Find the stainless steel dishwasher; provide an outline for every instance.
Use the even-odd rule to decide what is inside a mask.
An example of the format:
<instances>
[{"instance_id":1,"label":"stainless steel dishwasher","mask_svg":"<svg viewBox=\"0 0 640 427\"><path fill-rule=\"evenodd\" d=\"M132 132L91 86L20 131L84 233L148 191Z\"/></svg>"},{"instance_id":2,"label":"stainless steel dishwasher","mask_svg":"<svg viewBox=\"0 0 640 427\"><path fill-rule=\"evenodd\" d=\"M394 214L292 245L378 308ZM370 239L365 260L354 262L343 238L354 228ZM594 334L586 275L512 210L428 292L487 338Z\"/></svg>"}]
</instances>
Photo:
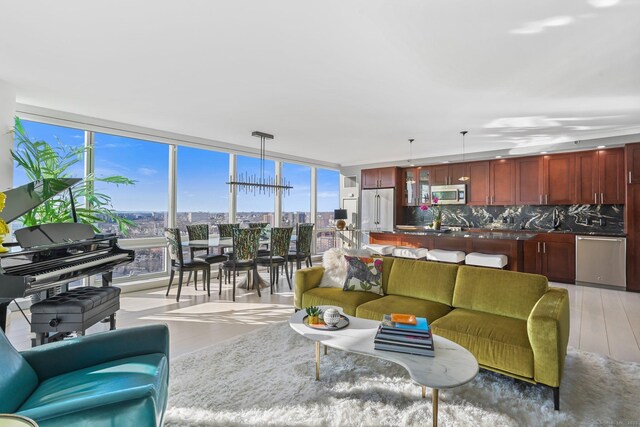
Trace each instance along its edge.
<instances>
[{"instance_id":1,"label":"stainless steel dishwasher","mask_svg":"<svg viewBox=\"0 0 640 427\"><path fill-rule=\"evenodd\" d=\"M605 285L613 287L626 289L626 238L620 237L582 236L576 236L576 284L590 284Z\"/></svg>"}]
</instances>

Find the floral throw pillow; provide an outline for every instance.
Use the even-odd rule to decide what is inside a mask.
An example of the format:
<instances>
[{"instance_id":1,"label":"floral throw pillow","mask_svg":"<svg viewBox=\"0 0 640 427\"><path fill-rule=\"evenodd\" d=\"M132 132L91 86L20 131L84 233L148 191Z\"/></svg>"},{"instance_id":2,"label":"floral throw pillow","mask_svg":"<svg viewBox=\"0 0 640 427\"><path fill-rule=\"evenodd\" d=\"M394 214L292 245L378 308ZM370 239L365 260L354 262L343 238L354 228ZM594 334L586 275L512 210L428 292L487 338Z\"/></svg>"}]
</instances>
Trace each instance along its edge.
<instances>
[{"instance_id":1,"label":"floral throw pillow","mask_svg":"<svg viewBox=\"0 0 640 427\"><path fill-rule=\"evenodd\" d=\"M381 295L384 295L382 287L382 274L383 262L382 258L366 257L353 257L345 255L348 266L346 279L344 283L343 290L348 291L361 291L370 292Z\"/></svg>"}]
</instances>

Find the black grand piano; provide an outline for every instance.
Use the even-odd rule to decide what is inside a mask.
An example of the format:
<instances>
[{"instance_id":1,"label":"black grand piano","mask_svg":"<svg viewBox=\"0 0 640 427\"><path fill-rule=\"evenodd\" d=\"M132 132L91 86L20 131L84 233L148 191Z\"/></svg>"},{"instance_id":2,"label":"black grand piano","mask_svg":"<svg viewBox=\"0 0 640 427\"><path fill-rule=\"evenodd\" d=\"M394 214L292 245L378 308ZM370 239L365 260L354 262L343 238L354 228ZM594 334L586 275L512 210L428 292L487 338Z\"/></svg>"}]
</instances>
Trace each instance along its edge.
<instances>
[{"instance_id":1,"label":"black grand piano","mask_svg":"<svg viewBox=\"0 0 640 427\"><path fill-rule=\"evenodd\" d=\"M4 331L6 326L7 306L13 299L26 297L44 292L47 298L52 290L66 285L71 282L98 274L102 274L102 286L111 285L113 267L134 261L134 251L121 249L117 244L117 236L96 234L90 225L77 222L71 187L81 180L77 178L62 178L37 181L6 191L6 206L0 216L9 223L35 208L59 193L66 191L70 192L73 223L54 223L42 224L17 230L15 236L17 243L9 252L0 253L0 328Z\"/></svg>"}]
</instances>

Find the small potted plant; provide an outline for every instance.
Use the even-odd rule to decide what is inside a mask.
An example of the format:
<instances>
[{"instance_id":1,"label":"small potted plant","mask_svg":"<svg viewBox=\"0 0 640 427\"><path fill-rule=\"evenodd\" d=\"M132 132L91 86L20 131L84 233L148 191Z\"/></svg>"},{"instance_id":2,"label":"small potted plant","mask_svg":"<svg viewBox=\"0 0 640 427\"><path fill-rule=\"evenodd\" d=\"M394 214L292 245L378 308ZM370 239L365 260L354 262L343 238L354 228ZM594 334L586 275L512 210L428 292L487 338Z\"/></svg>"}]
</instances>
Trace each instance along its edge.
<instances>
[{"instance_id":1,"label":"small potted plant","mask_svg":"<svg viewBox=\"0 0 640 427\"><path fill-rule=\"evenodd\" d=\"M311 307L306 308L306 312L309 318L308 321L309 324L316 324L320 323L319 317L322 312L320 308L315 306L311 306Z\"/></svg>"},{"instance_id":2,"label":"small potted plant","mask_svg":"<svg viewBox=\"0 0 640 427\"><path fill-rule=\"evenodd\" d=\"M438 197L433 197L433 200L431 206L424 204L421 205L420 208L421 211L425 212L431 209L433 217L433 229L440 230L442 222L442 205L438 204L439 200Z\"/></svg>"}]
</instances>

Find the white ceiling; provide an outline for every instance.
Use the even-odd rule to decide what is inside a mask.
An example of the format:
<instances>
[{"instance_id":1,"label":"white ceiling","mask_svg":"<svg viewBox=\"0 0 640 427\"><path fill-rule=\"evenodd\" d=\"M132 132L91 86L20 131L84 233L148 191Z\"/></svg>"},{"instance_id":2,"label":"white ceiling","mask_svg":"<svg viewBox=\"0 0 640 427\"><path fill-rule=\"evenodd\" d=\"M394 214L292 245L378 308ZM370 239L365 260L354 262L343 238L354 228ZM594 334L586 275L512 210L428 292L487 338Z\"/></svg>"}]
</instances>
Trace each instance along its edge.
<instances>
[{"instance_id":1,"label":"white ceiling","mask_svg":"<svg viewBox=\"0 0 640 427\"><path fill-rule=\"evenodd\" d=\"M408 138L414 138L413 158L430 158L461 153L460 130L467 130L466 151L538 152L561 142L634 134L640 135L640 0L491 1L351 0L309 1L292 0L92 1L26 1L0 0L0 78L15 86L21 103L252 147L260 143L251 133L254 129L275 134L268 150L347 165L407 160L409 152Z\"/></svg>"}]
</instances>

